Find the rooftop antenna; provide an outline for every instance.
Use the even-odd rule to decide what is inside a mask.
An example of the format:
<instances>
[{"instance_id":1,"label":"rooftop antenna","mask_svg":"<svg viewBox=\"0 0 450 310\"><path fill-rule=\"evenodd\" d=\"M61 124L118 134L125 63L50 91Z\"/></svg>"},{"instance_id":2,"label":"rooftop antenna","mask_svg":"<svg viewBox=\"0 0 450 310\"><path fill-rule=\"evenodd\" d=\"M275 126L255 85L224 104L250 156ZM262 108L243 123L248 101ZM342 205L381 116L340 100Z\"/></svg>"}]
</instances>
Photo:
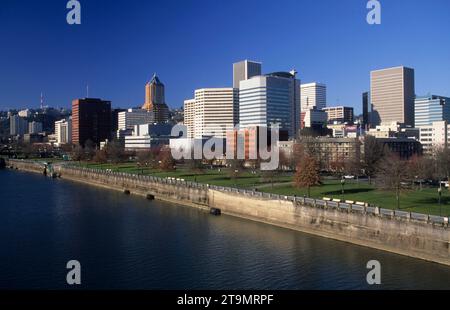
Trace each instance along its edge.
<instances>
[{"instance_id":1,"label":"rooftop antenna","mask_svg":"<svg viewBox=\"0 0 450 310\"><path fill-rule=\"evenodd\" d=\"M41 90L40 105L40 109L43 109L44 104L44 100L42 91Z\"/></svg>"},{"instance_id":2,"label":"rooftop antenna","mask_svg":"<svg viewBox=\"0 0 450 310\"><path fill-rule=\"evenodd\" d=\"M89 98L89 84L87 84L86 89L86 93L87 97L85 98Z\"/></svg>"}]
</instances>

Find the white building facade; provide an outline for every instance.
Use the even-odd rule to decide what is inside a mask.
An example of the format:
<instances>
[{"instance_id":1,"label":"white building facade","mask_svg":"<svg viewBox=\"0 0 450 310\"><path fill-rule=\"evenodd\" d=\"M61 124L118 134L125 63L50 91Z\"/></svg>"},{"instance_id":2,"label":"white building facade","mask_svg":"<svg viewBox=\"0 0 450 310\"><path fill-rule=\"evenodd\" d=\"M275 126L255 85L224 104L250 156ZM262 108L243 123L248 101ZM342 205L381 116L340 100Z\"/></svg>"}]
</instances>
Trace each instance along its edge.
<instances>
[{"instance_id":1,"label":"white building facade","mask_svg":"<svg viewBox=\"0 0 450 310\"><path fill-rule=\"evenodd\" d=\"M315 108L319 110L326 108L327 104L326 85L319 83L309 83L301 85L301 107L302 111L304 111Z\"/></svg>"},{"instance_id":2,"label":"white building facade","mask_svg":"<svg viewBox=\"0 0 450 310\"><path fill-rule=\"evenodd\" d=\"M449 142L449 137L450 137L449 133L450 129L446 121L439 121L437 122L433 122L431 125L421 126L418 127L420 131L420 142L423 148L424 154L432 155L435 150L441 148L447 147Z\"/></svg>"},{"instance_id":3,"label":"white building facade","mask_svg":"<svg viewBox=\"0 0 450 310\"><path fill-rule=\"evenodd\" d=\"M72 122L71 118L67 119L66 119L55 122L55 128L56 144L59 145L67 144L71 144L72 132Z\"/></svg>"},{"instance_id":4,"label":"white building facade","mask_svg":"<svg viewBox=\"0 0 450 310\"><path fill-rule=\"evenodd\" d=\"M226 138L226 131L232 129L237 122L238 112L238 90L233 88L204 88L195 91L195 97L194 101L188 99L188 113L190 118L188 128L188 133L190 132L194 138L199 139L209 136L219 138Z\"/></svg>"}]
</instances>

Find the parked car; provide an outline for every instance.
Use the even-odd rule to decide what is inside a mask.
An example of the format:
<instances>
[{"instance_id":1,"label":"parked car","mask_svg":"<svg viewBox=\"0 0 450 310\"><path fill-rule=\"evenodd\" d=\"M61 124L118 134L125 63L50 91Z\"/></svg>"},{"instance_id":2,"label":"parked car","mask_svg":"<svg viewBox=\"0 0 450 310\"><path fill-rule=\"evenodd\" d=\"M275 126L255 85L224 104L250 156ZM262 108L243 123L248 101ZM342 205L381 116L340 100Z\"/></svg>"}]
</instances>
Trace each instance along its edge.
<instances>
[{"instance_id":1,"label":"parked car","mask_svg":"<svg viewBox=\"0 0 450 310\"><path fill-rule=\"evenodd\" d=\"M345 174L344 179L348 179L351 180L356 179L356 177L352 175L346 175Z\"/></svg>"}]
</instances>

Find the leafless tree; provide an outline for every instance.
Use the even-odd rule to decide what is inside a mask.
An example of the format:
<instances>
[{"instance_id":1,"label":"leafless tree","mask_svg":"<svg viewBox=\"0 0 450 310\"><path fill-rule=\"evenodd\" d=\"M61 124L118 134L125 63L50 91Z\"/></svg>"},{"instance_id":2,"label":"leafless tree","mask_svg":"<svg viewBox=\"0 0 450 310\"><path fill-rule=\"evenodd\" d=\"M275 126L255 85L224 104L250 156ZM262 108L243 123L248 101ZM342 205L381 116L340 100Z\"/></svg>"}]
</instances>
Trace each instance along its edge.
<instances>
[{"instance_id":1,"label":"leafless tree","mask_svg":"<svg viewBox=\"0 0 450 310\"><path fill-rule=\"evenodd\" d=\"M363 146L364 150L362 156L363 167L365 175L369 178L369 183L371 183L371 178L376 175L378 166L383 158L385 154L385 150L383 144L377 141L375 137L368 135L364 138L364 142Z\"/></svg>"},{"instance_id":2,"label":"leafless tree","mask_svg":"<svg viewBox=\"0 0 450 310\"><path fill-rule=\"evenodd\" d=\"M381 161L378 166L377 171L377 183L379 187L387 191L391 191L395 192L397 205L397 209L400 209L400 195L402 191L407 189L406 185L410 178L410 174L408 171L408 161L401 159L397 154L388 153Z\"/></svg>"}]
</instances>

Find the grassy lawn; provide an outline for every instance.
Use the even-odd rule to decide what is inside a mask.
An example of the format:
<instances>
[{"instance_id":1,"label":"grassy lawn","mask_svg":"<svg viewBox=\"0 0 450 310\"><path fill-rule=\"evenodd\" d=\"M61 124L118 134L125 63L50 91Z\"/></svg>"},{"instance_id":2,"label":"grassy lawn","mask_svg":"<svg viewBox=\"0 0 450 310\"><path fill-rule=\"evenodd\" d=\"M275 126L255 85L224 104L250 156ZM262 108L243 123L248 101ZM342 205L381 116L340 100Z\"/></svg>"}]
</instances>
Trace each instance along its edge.
<instances>
[{"instance_id":1,"label":"grassy lawn","mask_svg":"<svg viewBox=\"0 0 450 310\"><path fill-rule=\"evenodd\" d=\"M387 209L396 209L397 204L396 202L395 193L380 190L366 183L356 183L356 181L347 181L344 188L344 199L349 200L366 202ZM401 194L400 203L400 209L403 211L408 211L427 214L440 215L441 206L439 206L437 188L425 188L422 190L411 190ZM319 187L315 187L311 188L311 196L314 198L320 198L327 197L341 199L342 197L340 181L325 181L323 185ZM307 193L306 189L299 189L295 188L290 184L272 187L265 188L261 191L284 195L293 195L302 196ZM442 216L450 216L450 193L446 188L442 192Z\"/></svg>"},{"instance_id":2,"label":"grassy lawn","mask_svg":"<svg viewBox=\"0 0 450 310\"><path fill-rule=\"evenodd\" d=\"M284 174L276 176L275 184L273 187L269 181L263 179L261 175L248 172L241 173L235 180L231 179L227 170L218 171L217 169L212 170L206 169L201 172L196 174L189 170L178 170L169 172L137 167L136 163L108 164L81 163L81 165L85 167L101 169L110 169L114 171L157 176L158 177L169 177L180 178L190 181L194 181L213 185L246 188L257 188L261 191L284 195L293 195L302 196L306 194L306 189L298 189L292 186L292 175ZM450 192L445 188L442 193L441 206L439 206L437 188L425 188L422 190L412 190L402 193L400 201L400 210L436 215L440 215L441 207L443 216L450 216ZM346 181L344 199L349 200L366 202L387 209L396 209L396 204L395 193L380 190L371 185L366 182ZM327 197L340 199L342 198L340 182L335 180L325 180L322 186L311 188L311 196L314 198L320 198Z\"/></svg>"},{"instance_id":3,"label":"grassy lawn","mask_svg":"<svg viewBox=\"0 0 450 310\"><path fill-rule=\"evenodd\" d=\"M234 180L230 178L227 170L219 171L216 169L212 170L206 169L197 174L192 171L188 170L164 171L138 167L135 163L113 164L105 164L84 163L80 164L84 167L98 169L111 169L112 171L132 173L137 174L150 175L160 177L171 177L184 179L188 181L194 181L213 185L222 186L248 188L253 188L262 185L270 187L270 181L263 180L260 174L253 174L250 172L243 172ZM279 183L286 182L288 183L292 181L292 176L288 175L278 175L275 182Z\"/></svg>"}]
</instances>

